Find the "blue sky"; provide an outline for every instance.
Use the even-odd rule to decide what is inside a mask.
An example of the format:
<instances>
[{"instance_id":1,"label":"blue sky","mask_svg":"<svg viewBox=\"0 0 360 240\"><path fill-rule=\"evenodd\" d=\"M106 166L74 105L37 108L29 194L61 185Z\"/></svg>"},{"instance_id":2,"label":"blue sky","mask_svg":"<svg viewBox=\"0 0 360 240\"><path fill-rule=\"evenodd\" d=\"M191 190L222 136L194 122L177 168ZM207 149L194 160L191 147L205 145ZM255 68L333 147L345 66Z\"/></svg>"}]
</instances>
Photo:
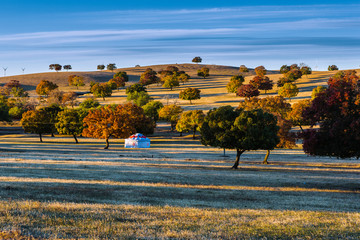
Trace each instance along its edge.
<instances>
[{"instance_id":1,"label":"blue sky","mask_svg":"<svg viewBox=\"0 0 360 240\"><path fill-rule=\"evenodd\" d=\"M337 64L341 69L359 68L360 60L360 3L356 1L325 1L305 1L289 3L289 1L265 1L184 1L173 3L166 1L119 1L67 0L50 3L46 1L7 0L2 2L0 18L3 24L0 30L0 75L3 67L8 67L7 75L21 74L21 67L27 73L48 71L48 65L52 63L71 64L74 71L95 70L98 64L116 63L118 67L123 67L169 63L188 63L195 56L202 56L204 63L237 66L244 64L251 68L262 64L269 69L279 69L281 65L304 62L314 69L325 70L329 64Z\"/></svg>"}]
</instances>

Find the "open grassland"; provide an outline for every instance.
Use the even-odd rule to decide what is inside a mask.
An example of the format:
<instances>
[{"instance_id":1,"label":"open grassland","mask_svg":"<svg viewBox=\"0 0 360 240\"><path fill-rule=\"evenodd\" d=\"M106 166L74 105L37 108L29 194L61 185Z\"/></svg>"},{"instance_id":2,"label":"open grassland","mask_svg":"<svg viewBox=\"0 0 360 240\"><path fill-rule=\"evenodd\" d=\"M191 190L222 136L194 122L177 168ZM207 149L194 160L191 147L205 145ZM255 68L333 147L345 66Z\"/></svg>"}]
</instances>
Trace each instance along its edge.
<instances>
[{"instance_id":1,"label":"open grassland","mask_svg":"<svg viewBox=\"0 0 360 240\"><path fill-rule=\"evenodd\" d=\"M160 85L155 84L148 86L148 91L151 97L166 104L177 103L186 110L201 109L206 110L225 105L229 105L236 107L243 98L238 97L233 93L227 93L226 86L230 79L230 77L239 73L237 67L233 67L212 65L180 64L172 64L181 70L186 71L191 77L189 82L171 91L164 88ZM86 95L79 96L79 102L88 97L92 96L89 92L89 85L90 81L105 82L112 78L114 72L106 71L95 71L93 72L57 72L21 75L17 76L5 77L0 77L0 84L6 83L13 79L20 81L30 93L31 96L36 97L35 89L37 84L42 80L49 80L58 84L62 92L75 91ZM310 98L312 89L319 85L326 85L328 78L336 73L336 71L329 72L325 71L323 72L319 71L307 76L304 76L295 82L299 88L300 91L297 97L293 98L292 103L302 99ZM201 99L194 101L192 105L188 101L179 99L179 91L189 87L197 88L201 90ZM103 104L121 104L127 102L126 98L125 89L114 91L112 96L103 101L101 98L97 99ZM115 71L126 71L130 78L127 86L139 81L141 75L147 67L138 67L134 68L129 68L119 69ZM273 89L266 94L262 91L260 97L272 96L277 95L278 89L275 82L283 75L276 71L268 71L268 76L275 84ZM68 75L76 74L84 77L87 86L77 88L68 85ZM197 70L203 66L210 67L210 77L204 79L197 76ZM246 76L246 84L252 79L255 73L252 69ZM169 65L149 66L158 71L166 68Z\"/></svg>"},{"instance_id":2,"label":"open grassland","mask_svg":"<svg viewBox=\"0 0 360 240\"><path fill-rule=\"evenodd\" d=\"M202 146L198 140L193 140L188 136L179 138L177 134L166 132L169 125L161 124L152 138L151 149L123 149L123 140L112 139L109 151L102 150L104 140L80 139L81 144L75 145L71 137L44 137L45 142L40 144L36 135L5 135L0 140L0 228L3 232L0 238L18 238L30 236L37 238L105 238L152 239L161 238L202 239L241 239L245 238L260 239L269 238L296 239L326 239L339 238L360 239L360 206L358 202L360 195L360 165L357 159L342 160L308 157L300 149L288 150L274 150L270 156L270 165L260 164L266 152L262 151L247 152L243 155L239 170L230 170L236 154L232 151L226 151L227 158L222 156L222 150Z\"/></svg>"}]
</instances>

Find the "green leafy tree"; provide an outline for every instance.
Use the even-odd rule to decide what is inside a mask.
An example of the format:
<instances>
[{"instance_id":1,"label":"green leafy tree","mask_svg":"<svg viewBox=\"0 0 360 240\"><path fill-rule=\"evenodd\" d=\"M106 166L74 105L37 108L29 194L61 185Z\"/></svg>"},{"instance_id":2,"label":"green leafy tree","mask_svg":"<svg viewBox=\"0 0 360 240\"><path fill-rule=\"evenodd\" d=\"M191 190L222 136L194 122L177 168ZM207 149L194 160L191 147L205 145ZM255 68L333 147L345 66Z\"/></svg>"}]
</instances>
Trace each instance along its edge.
<instances>
[{"instance_id":1,"label":"green leafy tree","mask_svg":"<svg viewBox=\"0 0 360 240\"><path fill-rule=\"evenodd\" d=\"M25 132L28 133L39 134L40 142L43 142L42 137L43 134L50 133L53 131L53 124L49 122L48 114L45 110L41 109L42 110L31 110L24 113L20 122Z\"/></svg>"},{"instance_id":2,"label":"green leafy tree","mask_svg":"<svg viewBox=\"0 0 360 240\"><path fill-rule=\"evenodd\" d=\"M241 75L235 75L233 76L232 76L229 82L226 87L228 92L231 93L236 93L238 88L242 86L242 85L245 80L243 76Z\"/></svg>"},{"instance_id":3,"label":"green leafy tree","mask_svg":"<svg viewBox=\"0 0 360 240\"><path fill-rule=\"evenodd\" d=\"M300 71L303 73L301 74L306 76L312 74L312 70L311 67L307 66L302 66L300 70Z\"/></svg>"},{"instance_id":4,"label":"green leafy tree","mask_svg":"<svg viewBox=\"0 0 360 240\"><path fill-rule=\"evenodd\" d=\"M143 106L142 107L144 110L145 115L152 119L155 123L158 121L159 117L159 111L164 107L162 103L159 101L151 101L149 102Z\"/></svg>"},{"instance_id":5,"label":"green leafy tree","mask_svg":"<svg viewBox=\"0 0 360 240\"><path fill-rule=\"evenodd\" d=\"M117 69L116 64L114 63L109 63L107 66L107 70L109 70L113 72L113 71Z\"/></svg>"},{"instance_id":6,"label":"green leafy tree","mask_svg":"<svg viewBox=\"0 0 360 240\"><path fill-rule=\"evenodd\" d=\"M99 64L101 65L97 65L97 70L100 70L101 71L105 69L105 65L103 64Z\"/></svg>"},{"instance_id":7,"label":"green leafy tree","mask_svg":"<svg viewBox=\"0 0 360 240\"><path fill-rule=\"evenodd\" d=\"M14 98L25 98L29 97L29 95L27 91L26 91L21 87L15 87L11 88L11 89L9 93L9 97L10 96Z\"/></svg>"},{"instance_id":8,"label":"green leafy tree","mask_svg":"<svg viewBox=\"0 0 360 240\"><path fill-rule=\"evenodd\" d=\"M282 65L280 69L280 73L284 74L290 71L291 70L290 66L286 65Z\"/></svg>"},{"instance_id":9,"label":"green leafy tree","mask_svg":"<svg viewBox=\"0 0 360 240\"><path fill-rule=\"evenodd\" d=\"M139 83L134 83L136 84L133 84L126 88L126 94L137 92L142 92L142 91L146 92L147 91L145 86L144 85Z\"/></svg>"},{"instance_id":10,"label":"green leafy tree","mask_svg":"<svg viewBox=\"0 0 360 240\"><path fill-rule=\"evenodd\" d=\"M110 97L112 95L112 91L111 86L107 83L97 83L91 87L91 91L95 97L102 97L105 102L105 97Z\"/></svg>"},{"instance_id":11,"label":"green leafy tree","mask_svg":"<svg viewBox=\"0 0 360 240\"><path fill-rule=\"evenodd\" d=\"M72 66L70 65L64 65L63 68L64 70L68 70L67 71L72 69Z\"/></svg>"},{"instance_id":12,"label":"green leafy tree","mask_svg":"<svg viewBox=\"0 0 360 240\"><path fill-rule=\"evenodd\" d=\"M241 154L246 151L251 150L265 149L268 150L274 149L279 141L277 134L279 128L277 125L276 117L271 114L264 112L260 109L251 111L235 110L230 106L226 106L211 110L207 115L201 128L201 142L203 145L231 149L236 149L237 154L236 156L236 160L232 168L237 170L239 163Z\"/></svg>"},{"instance_id":13,"label":"green leafy tree","mask_svg":"<svg viewBox=\"0 0 360 240\"><path fill-rule=\"evenodd\" d=\"M335 71L340 69L335 65L329 65L328 67L328 71Z\"/></svg>"},{"instance_id":14,"label":"green leafy tree","mask_svg":"<svg viewBox=\"0 0 360 240\"><path fill-rule=\"evenodd\" d=\"M178 77L178 80L184 84L187 82L189 82L190 76L189 75L185 73L181 73Z\"/></svg>"},{"instance_id":15,"label":"green leafy tree","mask_svg":"<svg viewBox=\"0 0 360 240\"><path fill-rule=\"evenodd\" d=\"M291 98L297 96L299 92L299 90L295 84L289 83L285 83L283 87L279 89L278 94L283 97L285 98L289 98L289 101L291 101Z\"/></svg>"},{"instance_id":16,"label":"green leafy tree","mask_svg":"<svg viewBox=\"0 0 360 240\"><path fill-rule=\"evenodd\" d=\"M197 63L197 64L202 62L202 58L198 56L196 58L195 56L192 60L193 63Z\"/></svg>"},{"instance_id":17,"label":"green leafy tree","mask_svg":"<svg viewBox=\"0 0 360 240\"><path fill-rule=\"evenodd\" d=\"M181 107L174 104L170 105L167 105L162 108L161 109L159 112L159 118L170 122L171 126L171 131L173 131L178 121L183 110Z\"/></svg>"},{"instance_id":18,"label":"green leafy tree","mask_svg":"<svg viewBox=\"0 0 360 240\"><path fill-rule=\"evenodd\" d=\"M50 132L49 132L53 138L55 133L56 133L56 129L55 125L57 121L57 116L59 112L63 111L63 108L61 107L57 104L52 104L44 108L39 109L47 113L47 124L49 124L51 128Z\"/></svg>"},{"instance_id":19,"label":"green leafy tree","mask_svg":"<svg viewBox=\"0 0 360 240\"><path fill-rule=\"evenodd\" d=\"M163 78L164 83L163 86L165 88L170 88L170 90L173 90L174 87L176 87L180 86L178 76L175 74L171 75L170 75Z\"/></svg>"},{"instance_id":20,"label":"green leafy tree","mask_svg":"<svg viewBox=\"0 0 360 240\"><path fill-rule=\"evenodd\" d=\"M319 93L324 92L327 88L323 86L318 86L312 90L312 94L311 97L312 99L316 98L316 97Z\"/></svg>"},{"instance_id":21,"label":"green leafy tree","mask_svg":"<svg viewBox=\"0 0 360 240\"><path fill-rule=\"evenodd\" d=\"M206 67L203 67L197 71L199 72L197 73L199 77L203 77L204 79L209 76L210 76L209 71L210 73L210 69Z\"/></svg>"},{"instance_id":22,"label":"green leafy tree","mask_svg":"<svg viewBox=\"0 0 360 240\"><path fill-rule=\"evenodd\" d=\"M81 109L77 110L78 109L65 109L65 110L58 113L57 117L57 121L55 125L56 128L59 134L68 135L72 135L74 138L76 145L78 142L77 136L82 134L83 128L83 120L85 116L85 115Z\"/></svg>"},{"instance_id":23,"label":"green leafy tree","mask_svg":"<svg viewBox=\"0 0 360 240\"><path fill-rule=\"evenodd\" d=\"M245 65L241 65L239 68L239 72L241 73L245 73L249 72L249 70Z\"/></svg>"},{"instance_id":24,"label":"green leafy tree","mask_svg":"<svg viewBox=\"0 0 360 240\"><path fill-rule=\"evenodd\" d=\"M55 70L56 72L61 71L62 67L62 65L58 64L50 64L49 67L50 70Z\"/></svg>"},{"instance_id":25,"label":"green leafy tree","mask_svg":"<svg viewBox=\"0 0 360 240\"><path fill-rule=\"evenodd\" d=\"M78 90L79 85L80 86L85 86L84 79L82 76L74 75L70 75L68 79L68 82L70 86L76 86Z\"/></svg>"},{"instance_id":26,"label":"green leafy tree","mask_svg":"<svg viewBox=\"0 0 360 240\"><path fill-rule=\"evenodd\" d=\"M84 101L79 104L79 107L83 109L92 109L96 108L100 106L100 104L96 99L92 98L86 98Z\"/></svg>"},{"instance_id":27,"label":"green leafy tree","mask_svg":"<svg viewBox=\"0 0 360 240\"><path fill-rule=\"evenodd\" d=\"M141 106L139 107L146 105L149 101L153 100L152 99L148 93L144 91L140 91L142 92L132 92L127 94L127 100L130 101L131 101L138 106Z\"/></svg>"},{"instance_id":28,"label":"green leafy tree","mask_svg":"<svg viewBox=\"0 0 360 240\"><path fill-rule=\"evenodd\" d=\"M1 95L0 96L0 121L10 121L9 109L7 99L5 96Z\"/></svg>"},{"instance_id":29,"label":"green leafy tree","mask_svg":"<svg viewBox=\"0 0 360 240\"><path fill-rule=\"evenodd\" d=\"M43 95L48 96L49 93L53 90L57 89L59 87L54 83L46 80L42 80L37 86L36 89L36 93L39 95Z\"/></svg>"},{"instance_id":30,"label":"green leafy tree","mask_svg":"<svg viewBox=\"0 0 360 240\"><path fill-rule=\"evenodd\" d=\"M204 121L205 115L202 110L194 110L190 111L186 111L182 113L179 120L176 125L176 130L179 132L186 132L193 131L193 139L195 139L195 137L196 131L200 131L201 126Z\"/></svg>"},{"instance_id":31,"label":"green leafy tree","mask_svg":"<svg viewBox=\"0 0 360 240\"><path fill-rule=\"evenodd\" d=\"M201 90L200 90L196 88L187 88L183 90L179 93L179 98L183 100L189 100L190 102L190 104L192 104L192 100L200 99L201 98L200 95Z\"/></svg>"},{"instance_id":32,"label":"green leafy tree","mask_svg":"<svg viewBox=\"0 0 360 240\"><path fill-rule=\"evenodd\" d=\"M299 69L295 68L292 69L286 73L285 72L284 77L290 81L291 82L293 82L298 79L302 77L302 73Z\"/></svg>"},{"instance_id":33,"label":"green leafy tree","mask_svg":"<svg viewBox=\"0 0 360 240\"><path fill-rule=\"evenodd\" d=\"M280 128L278 132L278 136L280 140L276 147L279 148L292 148L296 146L295 140L295 134L290 131L292 127L291 121L287 119L288 115L291 110L291 106L283 97L279 96L274 97L258 98L254 97L254 98L247 99L246 98L244 102L240 102L238 109L242 109L246 111L261 109L266 112L270 113L277 117L277 121ZM263 163L268 165L268 158L270 154L270 150L267 150L267 153L264 159Z\"/></svg>"}]
</instances>

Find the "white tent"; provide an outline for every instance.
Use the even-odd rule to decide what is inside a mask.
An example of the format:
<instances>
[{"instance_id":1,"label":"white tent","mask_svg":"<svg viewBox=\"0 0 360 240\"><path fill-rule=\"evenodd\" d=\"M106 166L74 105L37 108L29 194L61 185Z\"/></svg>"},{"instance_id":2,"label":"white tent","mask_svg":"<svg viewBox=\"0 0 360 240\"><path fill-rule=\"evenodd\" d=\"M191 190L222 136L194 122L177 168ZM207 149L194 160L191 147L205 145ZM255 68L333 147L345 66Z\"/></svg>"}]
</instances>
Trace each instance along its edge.
<instances>
[{"instance_id":1,"label":"white tent","mask_svg":"<svg viewBox=\"0 0 360 240\"><path fill-rule=\"evenodd\" d=\"M125 148L150 148L150 139L143 135L144 134L137 133L133 135L126 139L125 140Z\"/></svg>"}]
</instances>

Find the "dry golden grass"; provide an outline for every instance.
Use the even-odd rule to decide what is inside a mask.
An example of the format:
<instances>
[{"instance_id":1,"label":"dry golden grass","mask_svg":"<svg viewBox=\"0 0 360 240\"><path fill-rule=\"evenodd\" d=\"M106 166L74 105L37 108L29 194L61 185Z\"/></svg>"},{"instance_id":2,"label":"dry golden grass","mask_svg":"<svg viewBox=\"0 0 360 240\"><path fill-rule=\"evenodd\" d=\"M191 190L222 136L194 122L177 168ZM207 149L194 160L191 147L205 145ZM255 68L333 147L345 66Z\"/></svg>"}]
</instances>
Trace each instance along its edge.
<instances>
[{"instance_id":1,"label":"dry golden grass","mask_svg":"<svg viewBox=\"0 0 360 240\"><path fill-rule=\"evenodd\" d=\"M24 237L31 236L36 238L67 239L84 238L93 239L222 239L358 239L360 235L360 213L341 213L297 211L253 210L245 209L241 210L231 209L201 209L193 208L144 206L97 204L82 204L51 202L24 201L0 201L0 226L3 231L0 235L5 239L27 239Z\"/></svg>"},{"instance_id":2,"label":"dry golden grass","mask_svg":"<svg viewBox=\"0 0 360 240\"><path fill-rule=\"evenodd\" d=\"M179 64L171 64L186 72L192 76L190 82L171 91L155 84L148 87L149 94L156 100L159 100L165 104L175 102L179 104L187 110L198 109L208 110L218 106L229 105L237 107L239 102L244 99L238 97L233 93L227 93L226 86L231 76L238 74L238 68L234 67L213 65ZM36 96L34 89L41 80L49 80L57 83L62 91L72 91L89 92L89 82L93 80L102 82L107 81L112 77L114 73L109 71L95 71L93 72L54 72L13 76L0 78L0 83L6 83L10 80L15 79L20 81L30 92L32 96ZM299 95L293 99L293 102L310 97L312 89L319 85L325 85L329 77L336 73L335 71L331 72L326 71L322 72L319 71L307 76L304 76L295 82L300 89ZM188 101L178 99L180 91L189 87L193 87L201 89L201 99L194 101L194 105L190 105ZM107 100L97 99L103 104L120 104L126 102L126 98L125 89L118 91L114 91L113 96L105 99ZM127 68L119 69L115 71L126 71L130 77L130 81L127 84L127 86L139 81L141 73L145 71L147 67ZM74 87L67 86L67 77L72 74L84 76L87 85L78 89ZM211 76L205 79L197 77L197 70L203 66L209 67ZM269 71L268 75L275 83L282 75L275 71ZM262 92L261 97L276 95L278 90L275 84L273 90L269 91L266 95ZM169 65L156 65L151 66L156 72L166 68ZM246 77L246 84L253 76L255 71L251 70ZM86 97L93 96L90 94L78 98L80 102Z\"/></svg>"}]
</instances>

